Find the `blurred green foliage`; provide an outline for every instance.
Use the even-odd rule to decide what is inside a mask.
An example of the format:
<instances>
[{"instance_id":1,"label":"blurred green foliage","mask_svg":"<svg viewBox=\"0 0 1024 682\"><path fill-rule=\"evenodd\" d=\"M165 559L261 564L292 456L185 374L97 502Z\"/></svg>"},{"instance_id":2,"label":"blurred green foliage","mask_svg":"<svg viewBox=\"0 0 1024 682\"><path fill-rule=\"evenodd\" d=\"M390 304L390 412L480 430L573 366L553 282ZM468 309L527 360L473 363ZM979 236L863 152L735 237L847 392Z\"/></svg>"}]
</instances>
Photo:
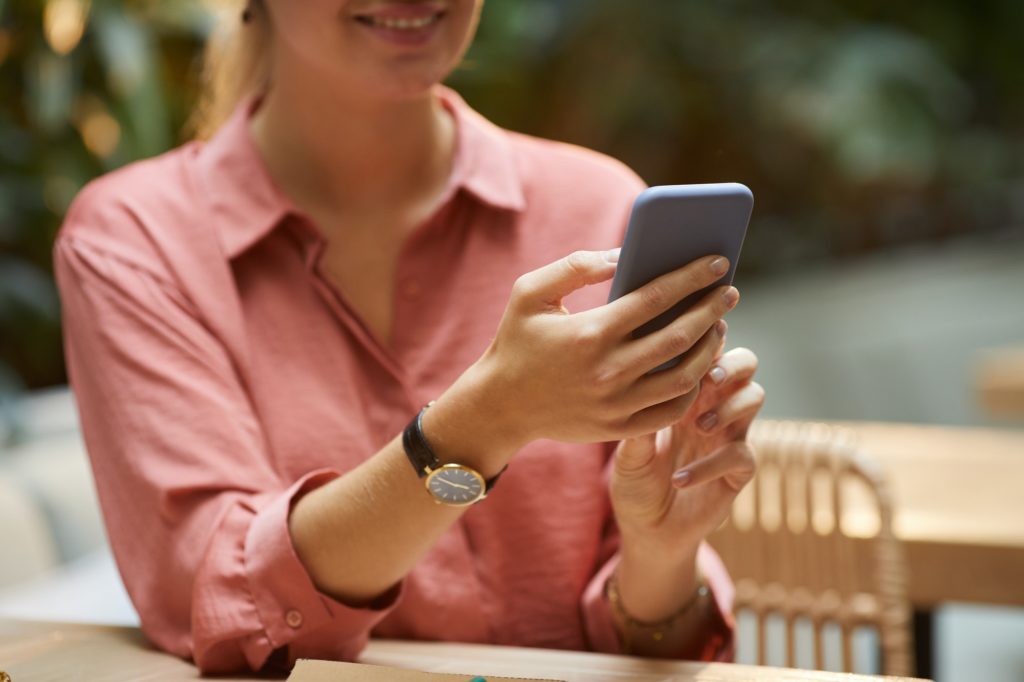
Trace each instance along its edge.
<instances>
[{"instance_id":1,"label":"blurred green foliage","mask_svg":"<svg viewBox=\"0 0 1024 682\"><path fill-rule=\"evenodd\" d=\"M507 127L600 149L627 162L652 184L738 180L751 186L758 200L741 267L749 272L769 272L879 249L960 235L1020 234L1024 219L1024 40L1024 4L1016 0L933 0L927 3L897 3L868 0L795 1L701 0L521 0L489 3L471 64L456 75L457 88L484 114Z\"/></svg>"},{"instance_id":2,"label":"blurred green foliage","mask_svg":"<svg viewBox=\"0 0 1024 682\"><path fill-rule=\"evenodd\" d=\"M51 246L61 219L75 193L90 179L133 160L160 153L177 143L195 91L194 62L211 22L207 13L195 2L136 2L60 0L0 0L0 402L21 388L55 384L65 381L59 325L59 305L51 272ZM76 13L83 19L81 40L76 40ZM66 55L56 49L74 45Z\"/></svg>"},{"instance_id":3,"label":"blurred green foliage","mask_svg":"<svg viewBox=\"0 0 1024 682\"><path fill-rule=\"evenodd\" d=\"M786 270L807 262L839 259L877 249L962 236L1018 235L1024 220L1024 84L1019 72L1024 60L1024 3L1017 1L894 3L875 0L792 1L719 0L490 0L469 58L450 80L471 104L502 126L599 149L622 159L653 184L737 180L752 186L758 201L743 263L748 273ZM197 56L212 20L197 0L0 0L0 391L63 382L57 301L50 273L50 247L60 220L74 194L89 178L133 160L161 152L178 143L196 91ZM70 26L46 18L47 11L71 11L84 9L81 41Z\"/></svg>"}]
</instances>

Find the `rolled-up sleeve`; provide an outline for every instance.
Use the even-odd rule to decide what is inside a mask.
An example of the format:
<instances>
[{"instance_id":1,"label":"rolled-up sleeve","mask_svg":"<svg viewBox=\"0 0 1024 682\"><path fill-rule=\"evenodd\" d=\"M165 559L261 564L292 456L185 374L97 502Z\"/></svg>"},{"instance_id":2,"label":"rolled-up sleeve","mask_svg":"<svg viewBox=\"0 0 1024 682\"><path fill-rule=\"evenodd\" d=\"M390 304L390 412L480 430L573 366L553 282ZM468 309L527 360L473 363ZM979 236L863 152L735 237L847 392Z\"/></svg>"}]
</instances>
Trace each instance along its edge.
<instances>
[{"instance_id":1,"label":"rolled-up sleeve","mask_svg":"<svg viewBox=\"0 0 1024 682\"><path fill-rule=\"evenodd\" d=\"M368 606L347 606L318 591L293 549L288 528L289 509L299 496L339 475L336 470L311 471L299 480L283 480L274 470L257 416L231 356L169 279L76 236L67 224L54 248L55 266L62 300L66 358L111 543L124 581L147 635L162 648L194 660L204 673L263 667L272 653L286 648L288 657L309 656L354 659L373 628L400 601L401 582Z\"/></svg>"}]
</instances>

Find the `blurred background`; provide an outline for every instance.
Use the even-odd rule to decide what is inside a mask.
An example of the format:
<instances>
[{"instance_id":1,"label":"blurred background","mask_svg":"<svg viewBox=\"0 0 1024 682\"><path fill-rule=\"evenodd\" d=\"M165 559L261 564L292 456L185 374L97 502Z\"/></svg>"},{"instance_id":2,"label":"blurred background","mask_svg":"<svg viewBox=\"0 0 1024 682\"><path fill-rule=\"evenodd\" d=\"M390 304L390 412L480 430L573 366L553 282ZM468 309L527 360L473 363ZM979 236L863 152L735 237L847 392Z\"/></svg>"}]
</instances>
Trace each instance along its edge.
<instances>
[{"instance_id":1,"label":"blurred background","mask_svg":"<svg viewBox=\"0 0 1024 682\"><path fill-rule=\"evenodd\" d=\"M503 127L592 147L625 161L652 184L740 181L753 188L757 201L737 281L745 300L730 318L730 339L757 349L769 397L765 416L806 419L875 420L1020 428L1021 416L985 405L978 382L999 370L999 353L1024 344L1024 8L1019 0L884 2L873 0L787 1L719 0L489 0L476 44L450 83L478 110ZM89 557L104 543L90 485L68 492L67 481L88 480L62 358L58 303L49 251L68 203L89 179L139 158L155 155L188 140L187 121L197 92L199 51L213 23L209 8L196 0L0 0L0 447L0 481L11 480L42 513L51 538L27 553L36 558L0 570L0 586ZM956 679L961 661L996 657L999 665L974 679L1024 680L1024 658L1010 646L982 655L1001 640L1024 642L1024 612L951 606L939 614L939 679Z\"/></svg>"}]
</instances>

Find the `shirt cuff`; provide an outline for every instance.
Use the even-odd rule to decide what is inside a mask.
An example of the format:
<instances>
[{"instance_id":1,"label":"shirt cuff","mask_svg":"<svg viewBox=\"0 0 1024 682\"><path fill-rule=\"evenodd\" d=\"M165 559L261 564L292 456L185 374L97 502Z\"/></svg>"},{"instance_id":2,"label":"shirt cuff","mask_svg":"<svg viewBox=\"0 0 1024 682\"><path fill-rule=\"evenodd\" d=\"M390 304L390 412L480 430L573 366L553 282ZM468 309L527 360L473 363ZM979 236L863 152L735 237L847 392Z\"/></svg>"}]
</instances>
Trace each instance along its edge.
<instances>
[{"instance_id":1,"label":"shirt cuff","mask_svg":"<svg viewBox=\"0 0 1024 682\"><path fill-rule=\"evenodd\" d=\"M696 660L709 661L728 661L733 659L735 626L732 610L734 587L719 557L707 543L702 543L698 551L697 564L712 594L715 606L712 617L707 624L703 641L699 647L687 647L687 654L681 653L677 658L689 658L694 650L701 652ZM592 651L619 654L624 653L610 604L606 596L606 583L613 573L621 558L617 551L598 571L584 591L581 606L586 636Z\"/></svg>"},{"instance_id":2,"label":"shirt cuff","mask_svg":"<svg viewBox=\"0 0 1024 682\"><path fill-rule=\"evenodd\" d=\"M354 658L366 643L370 630L394 608L401 598L404 584L401 580L369 604L358 606L347 605L319 591L295 551L288 526L288 519L292 506L302 495L329 482L341 474L329 470L321 470L307 474L286 491L276 497L255 516L246 536L244 550L246 572L252 597L267 641L250 641L245 647L247 657L254 668L259 668L268 652L290 644L315 632L329 627L331 639L345 650L341 655Z\"/></svg>"}]
</instances>

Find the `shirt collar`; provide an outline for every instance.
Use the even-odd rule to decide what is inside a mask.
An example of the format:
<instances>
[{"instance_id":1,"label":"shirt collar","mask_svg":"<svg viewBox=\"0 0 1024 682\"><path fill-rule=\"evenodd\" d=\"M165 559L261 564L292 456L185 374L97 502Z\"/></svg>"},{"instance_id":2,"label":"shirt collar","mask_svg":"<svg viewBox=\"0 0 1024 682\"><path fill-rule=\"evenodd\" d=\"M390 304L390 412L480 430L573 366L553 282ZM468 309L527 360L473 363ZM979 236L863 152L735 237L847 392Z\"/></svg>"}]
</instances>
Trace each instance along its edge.
<instances>
[{"instance_id":1,"label":"shirt collar","mask_svg":"<svg viewBox=\"0 0 1024 682\"><path fill-rule=\"evenodd\" d=\"M294 205L273 182L251 135L248 123L260 100L254 96L240 104L230 118L198 152L198 162L203 185L211 199L223 248L229 258L235 258L269 233L287 216L299 212ZM484 204L503 210L523 211L526 203L521 181L507 133L470 108L458 94L445 86L437 86L435 93L453 116L456 127L456 146L452 172L445 198L446 204L461 188Z\"/></svg>"},{"instance_id":2,"label":"shirt collar","mask_svg":"<svg viewBox=\"0 0 1024 682\"><path fill-rule=\"evenodd\" d=\"M519 172L509 138L509 133L490 122L470 107L455 91L439 85L436 91L442 102L452 114L456 125L456 146L451 183L456 188L462 187L481 201L496 208L519 212L526 208L526 202Z\"/></svg>"}]
</instances>

